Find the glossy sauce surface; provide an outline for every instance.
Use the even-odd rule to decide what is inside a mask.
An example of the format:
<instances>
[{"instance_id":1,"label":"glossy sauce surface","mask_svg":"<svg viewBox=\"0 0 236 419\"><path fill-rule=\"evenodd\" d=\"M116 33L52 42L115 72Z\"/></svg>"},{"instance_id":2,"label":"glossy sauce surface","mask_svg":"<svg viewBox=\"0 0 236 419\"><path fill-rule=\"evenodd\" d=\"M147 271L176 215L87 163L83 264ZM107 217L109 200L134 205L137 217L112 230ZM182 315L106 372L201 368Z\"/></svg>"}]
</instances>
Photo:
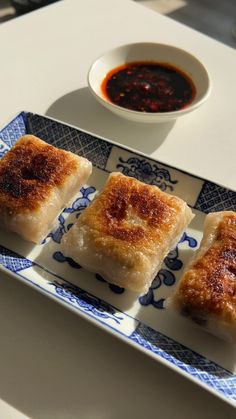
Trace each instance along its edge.
<instances>
[{"instance_id":1,"label":"glossy sauce surface","mask_svg":"<svg viewBox=\"0 0 236 419\"><path fill-rule=\"evenodd\" d=\"M105 97L113 103L117 105L131 110L143 112L169 112L179 110L188 106L193 100L196 94L196 89L192 80L187 75L177 68L169 64L154 62L132 62L115 68L108 73L102 83L101 88Z\"/></svg>"}]
</instances>

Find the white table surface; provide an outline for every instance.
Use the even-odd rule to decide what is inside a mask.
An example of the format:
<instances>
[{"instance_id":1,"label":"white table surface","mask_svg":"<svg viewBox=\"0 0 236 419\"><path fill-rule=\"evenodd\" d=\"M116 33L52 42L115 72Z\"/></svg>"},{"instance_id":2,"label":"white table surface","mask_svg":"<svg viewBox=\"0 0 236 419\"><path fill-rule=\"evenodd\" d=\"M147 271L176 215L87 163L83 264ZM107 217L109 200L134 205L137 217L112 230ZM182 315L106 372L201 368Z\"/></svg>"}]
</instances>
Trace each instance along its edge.
<instances>
[{"instance_id":1,"label":"white table surface","mask_svg":"<svg viewBox=\"0 0 236 419\"><path fill-rule=\"evenodd\" d=\"M0 82L1 102L0 123L1 127L22 109L51 116L144 152L160 160L232 188L236 190L236 122L235 96L236 51L180 24L128 0L64 0L48 7L0 25ZM0 418L82 418L87 419L154 418L233 418L236 412L233 408L201 388L94 326L33 290L1 273L0 278L0 361ZM141 41L150 41L168 43L187 49L203 61L211 74L213 89L211 97L203 107L175 123L149 126L123 121L102 108L89 93L86 81L87 72L92 61L106 50L121 44Z\"/></svg>"}]
</instances>

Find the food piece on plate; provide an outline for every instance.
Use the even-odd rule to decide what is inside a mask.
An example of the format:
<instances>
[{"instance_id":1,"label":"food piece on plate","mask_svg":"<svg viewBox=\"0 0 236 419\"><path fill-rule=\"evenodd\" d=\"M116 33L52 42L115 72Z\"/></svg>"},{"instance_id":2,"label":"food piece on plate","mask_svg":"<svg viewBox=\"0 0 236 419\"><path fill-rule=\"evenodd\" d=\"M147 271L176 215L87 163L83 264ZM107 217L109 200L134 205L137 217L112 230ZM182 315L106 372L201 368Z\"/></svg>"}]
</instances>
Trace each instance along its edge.
<instances>
[{"instance_id":1,"label":"food piece on plate","mask_svg":"<svg viewBox=\"0 0 236 419\"><path fill-rule=\"evenodd\" d=\"M206 215L203 238L199 249L187 268L175 291L167 302L167 307L176 309L182 314L190 318L210 332L229 341L236 341L236 213L231 211L225 211Z\"/></svg>"},{"instance_id":2,"label":"food piece on plate","mask_svg":"<svg viewBox=\"0 0 236 419\"><path fill-rule=\"evenodd\" d=\"M15 232L25 239L37 243L41 242L45 237L53 226L54 220L62 210L78 191L81 185L86 181L92 170L92 165L87 159L78 156L70 152L55 148L36 137L32 135L25 135L19 139L11 149L0 161L0 225L7 230Z\"/></svg>"},{"instance_id":3,"label":"food piece on plate","mask_svg":"<svg viewBox=\"0 0 236 419\"><path fill-rule=\"evenodd\" d=\"M88 208L86 208L74 225L62 239L62 249L64 254L72 258L82 266L90 271L98 273L106 280L119 286L141 293L147 292L160 267L163 260L170 250L176 245L184 230L193 217L192 212L184 201L161 191L158 187L145 184L133 178L125 176L120 173L111 173L104 189Z\"/></svg>"}]
</instances>

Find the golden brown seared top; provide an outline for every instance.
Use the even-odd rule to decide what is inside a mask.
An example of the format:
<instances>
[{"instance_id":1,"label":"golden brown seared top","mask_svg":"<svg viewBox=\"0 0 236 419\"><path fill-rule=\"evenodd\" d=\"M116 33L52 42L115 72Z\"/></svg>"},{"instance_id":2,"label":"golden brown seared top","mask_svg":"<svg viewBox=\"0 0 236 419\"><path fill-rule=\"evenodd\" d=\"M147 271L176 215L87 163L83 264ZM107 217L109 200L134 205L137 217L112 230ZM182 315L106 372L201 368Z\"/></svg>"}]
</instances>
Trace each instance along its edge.
<instances>
[{"instance_id":1,"label":"golden brown seared top","mask_svg":"<svg viewBox=\"0 0 236 419\"><path fill-rule=\"evenodd\" d=\"M143 251L145 246L150 248L153 242L158 243L165 239L165 235L168 234L173 226L177 221L184 203L179 199L162 192L155 186L146 185L138 180L119 174L112 174L109 179L103 191L98 197L84 213L81 219L83 223L88 225L92 230L97 232L99 241L99 236L113 239L121 241L126 244L131 244L139 247Z\"/></svg>"},{"instance_id":2,"label":"golden brown seared top","mask_svg":"<svg viewBox=\"0 0 236 419\"><path fill-rule=\"evenodd\" d=\"M56 186L59 187L63 185L68 175L72 174L78 166L77 157L68 152L56 148L31 135L27 135L20 138L15 145L0 161L0 209L6 210L10 213L15 213L24 211L37 209L48 196L52 188Z\"/></svg>"},{"instance_id":3,"label":"golden brown seared top","mask_svg":"<svg viewBox=\"0 0 236 419\"><path fill-rule=\"evenodd\" d=\"M184 276L180 284L178 295L178 300L182 306L188 311L199 311L209 314L213 314L220 317L224 320L230 322L236 320L236 212L229 215L224 216L221 222L219 223L215 240L212 246L207 250L205 254L194 263L191 268Z\"/></svg>"}]
</instances>

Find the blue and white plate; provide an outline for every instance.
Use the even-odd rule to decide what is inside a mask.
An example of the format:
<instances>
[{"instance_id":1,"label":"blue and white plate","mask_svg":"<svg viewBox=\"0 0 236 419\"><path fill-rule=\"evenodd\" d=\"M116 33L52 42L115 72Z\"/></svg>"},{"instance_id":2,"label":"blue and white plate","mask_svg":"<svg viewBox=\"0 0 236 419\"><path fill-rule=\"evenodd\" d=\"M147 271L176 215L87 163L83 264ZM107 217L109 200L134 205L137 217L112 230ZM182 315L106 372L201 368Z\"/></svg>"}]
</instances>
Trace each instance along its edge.
<instances>
[{"instance_id":1,"label":"blue and white plate","mask_svg":"<svg viewBox=\"0 0 236 419\"><path fill-rule=\"evenodd\" d=\"M236 193L232 191L153 160L145 156L78 129L48 118L23 111L0 132L0 158L7 152L20 136L31 133L56 146L79 154L89 159L94 164L93 172L88 185L84 185L72 205L60 214L55 230L49 234L43 244L35 246L14 235L0 231L0 270L6 271L18 279L28 284L98 325L168 366L174 369L230 403L235 405L236 399L236 347L224 342L195 327L187 320L169 312L164 307L164 302L181 274L186 263L198 245L202 235L202 230L205 214L210 211L231 210L236 211ZM108 174L114 171L120 171L126 175L134 177L149 184L155 184L162 190L183 198L193 209L196 215L190 227L184 234L177 247L165 258L162 268L154 280L147 294L137 299L134 294L116 286L108 284L98 275L91 274L83 269L71 259L64 256L60 247L61 238L93 198L95 193L103 186Z\"/></svg>"}]
</instances>

